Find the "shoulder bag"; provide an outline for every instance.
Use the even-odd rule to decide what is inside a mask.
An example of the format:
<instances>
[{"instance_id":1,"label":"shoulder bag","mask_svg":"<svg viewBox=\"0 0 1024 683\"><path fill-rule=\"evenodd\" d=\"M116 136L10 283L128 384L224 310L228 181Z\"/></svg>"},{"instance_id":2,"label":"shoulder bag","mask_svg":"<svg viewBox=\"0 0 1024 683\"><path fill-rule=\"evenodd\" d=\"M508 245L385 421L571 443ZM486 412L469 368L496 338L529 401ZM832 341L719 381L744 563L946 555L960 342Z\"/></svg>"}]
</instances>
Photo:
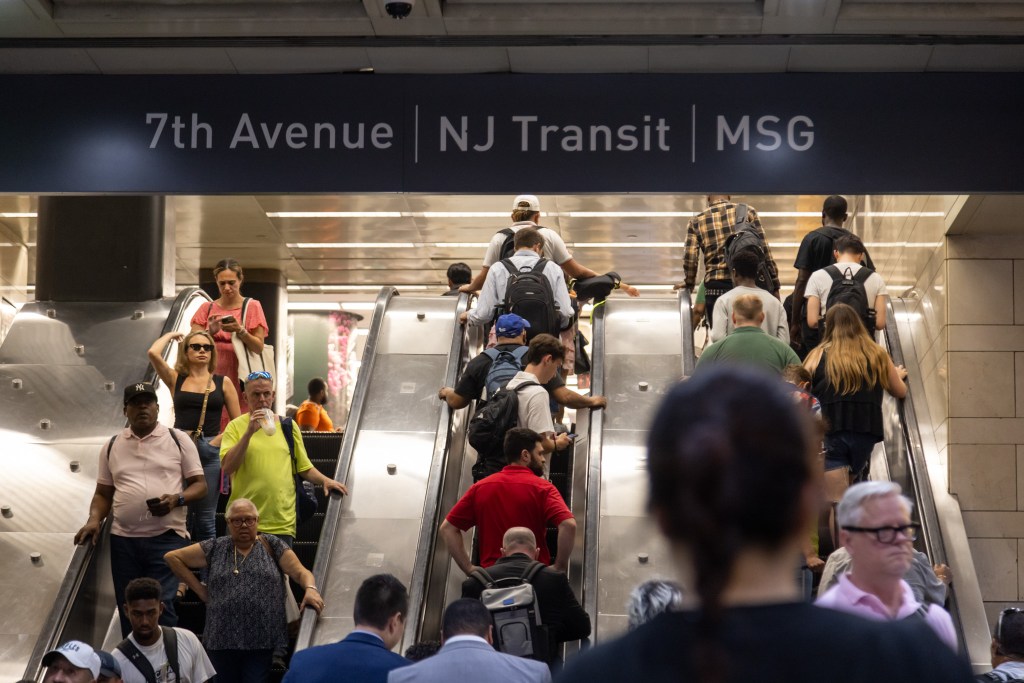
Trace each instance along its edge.
<instances>
[{"instance_id":1,"label":"shoulder bag","mask_svg":"<svg viewBox=\"0 0 1024 683\"><path fill-rule=\"evenodd\" d=\"M239 369L238 374L241 379L256 371L266 371L270 373L276 386L277 377L273 346L265 342L261 353L250 352L238 335L233 334L231 340L238 362ZM251 298L247 297L243 300L241 319L241 326L243 330L247 330L246 323L246 314Z\"/></svg>"}]
</instances>

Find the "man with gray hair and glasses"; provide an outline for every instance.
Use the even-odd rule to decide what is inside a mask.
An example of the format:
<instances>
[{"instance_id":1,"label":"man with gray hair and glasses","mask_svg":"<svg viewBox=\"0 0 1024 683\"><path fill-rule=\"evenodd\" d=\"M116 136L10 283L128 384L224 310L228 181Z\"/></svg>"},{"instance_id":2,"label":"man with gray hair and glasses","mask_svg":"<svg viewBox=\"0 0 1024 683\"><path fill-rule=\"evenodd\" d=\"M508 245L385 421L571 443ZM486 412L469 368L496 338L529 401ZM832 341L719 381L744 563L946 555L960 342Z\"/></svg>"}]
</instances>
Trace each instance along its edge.
<instances>
[{"instance_id":1,"label":"man with gray hair and glasses","mask_svg":"<svg viewBox=\"0 0 1024 683\"><path fill-rule=\"evenodd\" d=\"M980 683L991 683L1024 681L1024 610L1017 607L1007 607L1000 612L991 644L991 659L994 669L990 672L977 675L974 680Z\"/></svg>"},{"instance_id":2,"label":"man with gray hair and glasses","mask_svg":"<svg viewBox=\"0 0 1024 683\"><path fill-rule=\"evenodd\" d=\"M818 599L817 605L855 614L878 621L890 620L917 619L929 625L939 638L956 652L957 639L950 615L939 605L923 605L916 600L912 590L903 578L913 558L913 543L917 536L919 525L911 522L912 501L903 495L898 483L883 481L868 481L851 486L845 493L838 506L836 515L840 531L839 539L852 558L852 571L841 576L838 583Z\"/></svg>"}]
</instances>

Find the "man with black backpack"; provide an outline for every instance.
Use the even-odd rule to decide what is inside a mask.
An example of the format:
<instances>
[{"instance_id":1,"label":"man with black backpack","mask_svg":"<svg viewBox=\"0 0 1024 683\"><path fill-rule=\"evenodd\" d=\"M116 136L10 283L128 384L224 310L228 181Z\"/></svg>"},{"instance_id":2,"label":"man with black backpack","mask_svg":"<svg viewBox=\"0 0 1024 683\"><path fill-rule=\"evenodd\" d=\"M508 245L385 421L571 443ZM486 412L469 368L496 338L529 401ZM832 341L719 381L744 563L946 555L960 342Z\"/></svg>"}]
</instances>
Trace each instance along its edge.
<instances>
[{"instance_id":1,"label":"man with black backpack","mask_svg":"<svg viewBox=\"0 0 1024 683\"><path fill-rule=\"evenodd\" d=\"M438 397L446 401L451 409L457 410L468 406L472 400L479 398L486 388L486 399L491 396L525 366L526 344L526 330L529 326L529 322L515 314L506 314L499 317L495 326L497 344L471 359L454 387L444 387L439 390ZM556 373L552 379L543 386L558 404L574 409L601 409L608 404L605 396L588 396L580 394L567 388L560 374Z\"/></svg>"},{"instance_id":2,"label":"man with black backpack","mask_svg":"<svg viewBox=\"0 0 1024 683\"><path fill-rule=\"evenodd\" d=\"M537 337L531 342L524 358L526 367L513 375L472 418L468 427L468 441L478 453L478 459L472 470L475 482L502 469L506 463L503 447L506 432L516 426L529 428L541 435L543 452L548 453L568 447L571 438L566 434L554 435L554 425L551 415L548 394L543 387L554 379L564 356L564 346L551 335L544 334Z\"/></svg>"},{"instance_id":3,"label":"man with black backpack","mask_svg":"<svg viewBox=\"0 0 1024 683\"><path fill-rule=\"evenodd\" d=\"M528 338L544 333L557 335L572 322L573 309L561 268L541 256L544 240L537 228L520 229L515 235L515 252L510 258L502 260L498 266L489 270L475 309L461 314L460 321L475 325L486 325L502 313L515 313L530 322Z\"/></svg>"},{"instance_id":4,"label":"man with black backpack","mask_svg":"<svg viewBox=\"0 0 1024 683\"><path fill-rule=\"evenodd\" d=\"M486 589L493 591L505 587L514 587L527 583L531 586L534 597L532 603L539 616L540 630L546 637L546 656L533 657L550 662L556 661L559 643L587 638L591 631L591 620L573 592L566 575L536 561L539 551L534 533L526 527L512 527L505 532L501 550L502 556L492 567L475 571L462 585L462 597L480 599ZM532 648L539 653L545 652L539 643ZM497 648L501 642L500 636L495 644Z\"/></svg>"},{"instance_id":5,"label":"man with black backpack","mask_svg":"<svg viewBox=\"0 0 1024 683\"><path fill-rule=\"evenodd\" d=\"M713 325L714 305L718 298L733 287L730 272L731 264L727 257L727 244L731 238L735 242L734 249L754 251L759 261L757 285L777 296L780 289L778 270L773 258L756 210L744 204L734 204L728 194L708 194L707 199L707 208L695 216L688 224L683 258L684 282L675 286L676 289L684 288L694 292L699 264L699 254L703 252L706 315L709 323Z\"/></svg>"},{"instance_id":6,"label":"man with black backpack","mask_svg":"<svg viewBox=\"0 0 1024 683\"><path fill-rule=\"evenodd\" d=\"M536 195L520 195L514 198L511 216L513 221L512 225L497 232L491 239L484 257L481 269L470 284L460 287L460 291L470 293L480 291L485 281L488 270L501 260L510 257L514 252L514 235L524 227L532 227L538 229L544 239L543 256L562 268L567 278L580 279L596 277L598 274L575 260L559 234L549 228L538 225L540 216L540 201ZM639 291L625 283L619 282L617 287L633 297L639 296Z\"/></svg>"},{"instance_id":7,"label":"man with black backpack","mask_svg":"<svg viewBox=\"0 0 1024 683\"><path fill-rule=\"evenodd\" d=\"M848 219L848 202L843 196L833 195L824 200L822 211L822 226L806 234L801 241L794 264L798 273L792 297L792 314L789 318L790 322L790 340L794 345L802 346L804 351L808 351L816 345L818 337L813 331L808 339L804 339L808 332L806 324L806 286L812 274L836 262L835 252L837 238L849 233L844 224ZM865 249L863 264L874 270L874 266L869 255Z\"/></svg>"},{"instance_id":8,"label":"man with black backpack","mask_svg":"<svg viewBox=\"0 0 1024 683\"><path fill-rule=\"evenodd\" d=\"M476 526L479 543L480 566L487 568L495 564L501 556L503 535L509 528L522 526L530 529L536 538L545 538L548 525L558 529L555 570L566 572L576 535L576 522L561 495L552 483L543 478L545 459L541 435L531 429L513 428L504 436L504 451L507 465L500 471L472 485L447 515L438 532L456 564L468 576L477 568L472 563L463 539L464 532ZM540 545L537 559L546 565L552 560L546 543Z\"/></svg>"},{"instance_id":9,"label":"man with black backpack","mask_svg":"<svg viewBox=\"0 0 1024 683\"><path fill-rule=\"evenodd\" d=\"M112 654L122 670L122 680L127 683L203 683L213 678L216 672L210 659L196 635L187 629L172 627L161 627L157 622L164 607L160 600L161 588L157 581L147 578L138 578L129 583L125 592L125 608L132 627L130 635L116 647Z\"/></svg>"},{"instance_id":10,"label":"man with black backpack","mask_svg":"<svg viewBox=\"0 0 1024 683\"><path fill-rule=\"evenodd\" d=\"M837 239L835 245L835 263L813 273L807 285L806 321L808 326L814 333L823 334L821 323L828 307L841 303L851 306L860 316L869 334L874 335L875 330L884 329L886 320L885 298L886 294L885 282L877 272L861 263L866 249L859 237L851 233L846 233ZM818 338L811 338L816 344Z\"/></svg>"}]
</instances>

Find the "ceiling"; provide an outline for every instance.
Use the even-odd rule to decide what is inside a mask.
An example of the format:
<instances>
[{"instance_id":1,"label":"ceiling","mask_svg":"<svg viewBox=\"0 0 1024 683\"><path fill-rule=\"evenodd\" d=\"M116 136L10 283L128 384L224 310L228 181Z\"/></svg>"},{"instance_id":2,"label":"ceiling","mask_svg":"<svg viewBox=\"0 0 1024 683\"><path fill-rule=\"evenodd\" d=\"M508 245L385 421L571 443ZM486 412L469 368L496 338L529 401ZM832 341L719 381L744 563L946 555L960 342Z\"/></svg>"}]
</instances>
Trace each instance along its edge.
<instances>
[{"instance_id":1,"label":"ceiling","mask_svg":"<svg viewBox=\"0 0 1024 683\"><path fill-rule=\"evenodd\" d=\"M179 285L199 283L201 270L230 255L247 267L282 269L294 294L327 292L372 293L382 285L443 290L447 265L462 260L477 271L488 239L508 223L513 196L376 194L356 195L169 196L175 214L177 281ZM682 280L682 248L689 216L705 207L702 195L541 195L542 223L560 233L579 262L598 272L617 271L626 282L663 290ZM785 284L796 279L791 267L800 238L819 225L823 195L750 195L738 199L758 209ZM30 285L34 280L37 198L30 196L0 196L0 263L7 272L20 253L26 263L25 279ZM869 225L865 221L905 221L908 207L912 216L925 209L932 221L942 222L941 198L908 199L894 212L876 212L872 208L892 206L892 197L850 196L852 227ZM305 213L303 217L285 217L281 213Z\"/></svg>"},{"instance_id":2,"label":"ceiling","mask_svg":"<svg viewBox=\"0 0 1024 683\"><path fill-rule=\"evenodd\" d=\"M0 3L0 73L75 73L108 74L185 73L329 73L371 71L377 73L616 73L868 71L1012 71L1024 68L1024 1L967 2L948 0L653 0L645 2L617 2L609 0L417 0L408 19L388 17L381 0L6 0Z\"/></svg>"}]
</instances>

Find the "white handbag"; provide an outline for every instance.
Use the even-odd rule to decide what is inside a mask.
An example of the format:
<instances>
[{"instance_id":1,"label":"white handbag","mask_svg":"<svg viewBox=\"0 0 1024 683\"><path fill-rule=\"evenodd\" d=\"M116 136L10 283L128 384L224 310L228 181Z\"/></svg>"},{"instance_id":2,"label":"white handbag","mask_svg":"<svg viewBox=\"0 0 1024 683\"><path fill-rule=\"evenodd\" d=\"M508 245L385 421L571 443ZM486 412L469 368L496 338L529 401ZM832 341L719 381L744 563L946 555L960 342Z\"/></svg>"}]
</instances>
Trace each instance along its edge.
<instances>
[{"instance_id":1,"label":"white handbag","mask_svg":"<svg viewBox=\"0 0 1024 683\"><path fill-rule=\"evenodd\" d=\"M261 353L251 352L240 339L236 333L231 340L238 362L238 376L244 383L244 378L253 372L260 371L266 371L270 373L276 386L277 377L274 352L274 346L265 342ZM248 330L245 323L248 304L253 299L246 297L243 301L241 321L242 330Z\"/></svg>"}]
</instances>

